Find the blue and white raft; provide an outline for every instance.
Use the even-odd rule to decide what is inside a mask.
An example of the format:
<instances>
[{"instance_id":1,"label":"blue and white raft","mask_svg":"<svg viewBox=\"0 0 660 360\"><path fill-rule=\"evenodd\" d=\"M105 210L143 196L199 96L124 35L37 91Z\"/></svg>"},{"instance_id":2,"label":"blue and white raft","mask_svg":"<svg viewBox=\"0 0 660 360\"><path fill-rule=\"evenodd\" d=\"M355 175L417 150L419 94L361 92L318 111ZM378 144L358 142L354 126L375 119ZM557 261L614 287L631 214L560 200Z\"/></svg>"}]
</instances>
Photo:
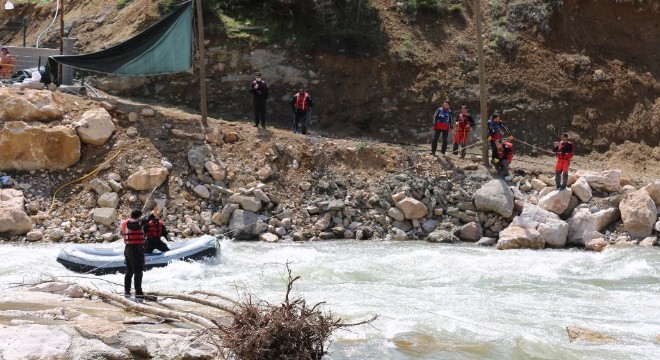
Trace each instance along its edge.
<instances>
[{"instance_id":1,"label":"blue and white raft","mask_svg":"<svg viewBox=\"0 0 660 360\"><path fill-rule=\"evenodd\" d=\"M97 247L86 245L76 245L63 248L57 256L57 261L70 270L77 272L99 275L120 272L125 272L124 251L124 244L120 246L112 247ZM168 242L169 251L161 253L157 252L150 254L145 254L145 270L167 266L169 262L176 260L199 260L217 255L219 247L218 240L214 236L205 235L191 240Z\"/></svg>"}]
</instances>

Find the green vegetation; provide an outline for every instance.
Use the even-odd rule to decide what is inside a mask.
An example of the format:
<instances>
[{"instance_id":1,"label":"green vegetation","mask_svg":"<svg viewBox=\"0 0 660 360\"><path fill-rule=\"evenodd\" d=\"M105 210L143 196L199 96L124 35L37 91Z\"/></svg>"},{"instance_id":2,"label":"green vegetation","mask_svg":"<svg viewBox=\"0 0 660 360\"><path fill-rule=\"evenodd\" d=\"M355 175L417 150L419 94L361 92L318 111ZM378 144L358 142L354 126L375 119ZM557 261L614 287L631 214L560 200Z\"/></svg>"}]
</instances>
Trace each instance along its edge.
<instances>
[{"instance_id":1,"label":"green vegetation","mask_svg":"<svg viewBox=\"0 0 660 360\"><path fill-rule=\"evenodd\" d=\"M348 54L374 55L381 51L385 42L376 9L370 6L369 1L364 0L207 0L203 2L206 31L212 36L224 36L235 39L242 39L270 44L284 44L309 50L315 49L338 52ZM163 12L169 11L169 6L177 3L172 0L163 0L160 5Z\"/></svg>"},{"instance_id":2,"label":"green vegetation","mask_svg":"<svg viewBox=\"0 0 660 360\"><path fill-rule=\"evenodd\" d=\"M451 13L453 12L462 13L463 9L462 0L405 0L401 1L403 10L409 13L417 14L418 12L427 11L432 11L438 13L446 12Z\"/></svg>"},{"instance_id":3,"label":"green vegetation","mask_svg":"<svg viewBox=\"0 0 660 360\"><path fill-rule=\"evenodd\" d=\"M487 9L487 14L491 21L491 28L490 33L491 43L491 47L498 48L509 54L516 49L518 45L518 32L528 27L532 27L544 34L548 34L550 31L549 21L552 14L555 11L561 6L561 0L493 0Z\"/></svg>"},{"instance_id":4,"label":"green vegetation","mask_svg":"<svg viewBox=\"0 0 660 360\"><path fill-rule=\"evenodd\" d=\"M369 145L365 142L359 142L358 144L357 142L356 149L359 151L361 151L365 150L368 146Z\"/></svg>"},{"instance_id":5,"label":"green vegetation","mask_svg":"<svg viewBox=\"0 0 660 360\"><path fill-rule=\"evenodd\" d=\"M120 8L122 8L126 6L131 0L117 0L117 6Z\"/></svg>"}]
</instances>

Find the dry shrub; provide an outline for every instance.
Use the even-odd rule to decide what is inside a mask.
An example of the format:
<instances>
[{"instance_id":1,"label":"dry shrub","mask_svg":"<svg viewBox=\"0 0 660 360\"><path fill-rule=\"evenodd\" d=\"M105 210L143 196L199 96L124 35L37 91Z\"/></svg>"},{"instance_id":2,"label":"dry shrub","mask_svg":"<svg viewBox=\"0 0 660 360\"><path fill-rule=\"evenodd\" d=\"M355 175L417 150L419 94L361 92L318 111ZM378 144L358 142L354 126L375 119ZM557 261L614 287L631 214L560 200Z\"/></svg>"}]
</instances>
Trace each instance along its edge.
<instances>
[{"instance_id":1,"label":"dry shrub","mask_svg":"<svg viewBox=\"0 0 660 360\"><path fill-rule=\"evenodd\" d=\"M228 326L219 325L223 346L232 356L242 360L283 359L310 360L319 360L326 352L326 344L330 335L334 330L369 323L375 320L377 316L365 321L357 323L346 323L329 313L323 312L320 308L323 302L309 306L304 299L290 299L290 293L294 282L301 277L292 277L291 271L287 266L289 277L285 299L281 305L272 305L264 301L254 302L250 296L243 302L236 306L232 324Z\"/></svg>"}]
</instances>

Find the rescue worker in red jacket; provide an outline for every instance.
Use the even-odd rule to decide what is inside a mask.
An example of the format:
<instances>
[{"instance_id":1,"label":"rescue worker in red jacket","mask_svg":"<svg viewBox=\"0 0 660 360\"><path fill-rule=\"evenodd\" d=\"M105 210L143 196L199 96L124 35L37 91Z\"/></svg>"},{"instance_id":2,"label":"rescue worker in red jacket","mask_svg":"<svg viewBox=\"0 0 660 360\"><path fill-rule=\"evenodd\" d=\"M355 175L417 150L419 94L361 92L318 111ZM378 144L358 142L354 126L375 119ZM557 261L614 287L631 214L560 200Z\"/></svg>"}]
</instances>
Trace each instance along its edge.
<instances>
[{"instance_id":1,"label":"rescue worker in red jacket","mask_svg":"<svg viewBox=\"0 0 660 360\"><path fill-rule=\"evenodd\" d=\"M474 120L468 112L467 106L463 105L460 113L456 120L456 130L453 141L453 154L458 155L459 144L462 148L461 153L461 158L464 158L466 154L466 147L468 138L472 128L475 124Z\"/></svg>"},{"instance_id":2,"label":"rescue worker in red jacket","mask_svg":"<svg viewBox=\"0 0 660 360\"><path fill-rule=\"evenodd\" d=\"M307 126L313 105L312 97L303 89L299 89L297 93L293 96L290 102L293 114L293 129L294 133L299 133L306 134Z\"/></svg>"},{"instance_id":3,"label":"rescue worker in red jacket","mask_svg":"<svg viewBox=\"0 0 660 360\"><path fill-rule=\"evenodd\" d=\"M158 209L156 207L143 225L143 231L145 235L146 242L145 243L144 250L145 254L151 254L155 248L161 252L169 251L169 247L161 239L161 237L168 238L167 230L160 216Z\"/></svg>"},{"instance_id":4,"label":"rescue worker in red jacket","mask_svg":"<svg viewBox=\"0 0 660 360\"><path fill-rule=\"evenodd\" d=\"M557 159L555 170L555 180L557 189L562 190L566 189L568 180L568 173L571 159L573 156L573 143L568 140L568 136L565 132L560 135L560 141L554 143L554 147L552 151L556 153Z\"/></svg>"},{"instance_id":5,"label":"rescue worker in red jacket","mask_svg":"<svg viewBox=\"0 0 660 360\"><path fill-rule=\"evenodd\" d=\"M124 293L127 298L131 295L131 281L134 276L135 295L137 299L144 296L142 289L142 280L145 262L144 251L144 236L142 228L143 223L143 219L141 219L142 211L136 209L132 211L129 219L124 220L121 224L121 228L122 236L125 244L124 257L125 255L126 270L124 280Z\"/></svg>"},{"instance_id":6,"label":"rescue worker in red jacket","mask_svg":"<svg viewBox=\"0 0 660 360\"><path fill-rule=\"evenodd\" d=\"M507 177L509 177L509 167L512 161L513 155L513 146L510 142L506 142L501 139L495 140L496 150L496 157L492 159L492 163L494 164L499 176L503 179L508 180Z\"/></svg>"},{"instance_id":7,"label":"rescue worker in red jacket","mask_svg":"<svg viewBox=\"0 0 660 360\"><path fill-rule=\"evenodd\" d=\"M442 106L436 110L433 116L433 126L434 134L432 142L431 156L432 154L434 157L437 149L437 144L441 134L442 136L442 143L441 152L444 157L447 149L447 142L449 130L453 128L452 117L452 112L449 106L449 101L445 100Z\"/></svg>"},{"instance_id":8,"label":"rescue worker in red jacket","mask_svg":"<svg viewBox=\"0 0 660 360\"><path fill-rule=\"evenodd\" d=\"M502 121L499 113L495 112L487 122L488 128L488 135L489 135L487 139L490 143L492 152L491 159L491 164L493 159L497 158L497 152L496 141L503 138L502 130L505 130L508 136L509 141L513 140L513 137L508 129Z\"/></svg>"}]
</instances>

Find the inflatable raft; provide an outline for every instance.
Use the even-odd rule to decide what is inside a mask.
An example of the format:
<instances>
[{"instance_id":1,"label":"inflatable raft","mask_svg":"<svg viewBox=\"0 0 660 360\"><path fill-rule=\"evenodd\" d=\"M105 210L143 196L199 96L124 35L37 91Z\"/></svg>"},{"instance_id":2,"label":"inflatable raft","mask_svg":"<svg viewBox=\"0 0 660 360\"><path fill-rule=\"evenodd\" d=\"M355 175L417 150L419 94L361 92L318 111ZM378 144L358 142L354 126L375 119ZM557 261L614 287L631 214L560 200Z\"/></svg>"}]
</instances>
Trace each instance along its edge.
<instances>
[{"instance_id":1,"label":"inflatable raft","mask_svg":"<svg viewBox=\"0 0 660 360\"><path fill-rule=\"evenodd\" d=\"M82 245L77 245L63 248L57 256L57 261L70 270L81 273L100 275L125 271L124 254L124 244L116 247L98 247ZM168 242L169 251L161 253L157 252L150 254L145 254L145 270L167 266L169 262L176 260L199 260L208 257L212 257L217 254L219 246L217 239L213 236L205 235L198 238L173 242Z\"/></svg>"}]
</instances>

